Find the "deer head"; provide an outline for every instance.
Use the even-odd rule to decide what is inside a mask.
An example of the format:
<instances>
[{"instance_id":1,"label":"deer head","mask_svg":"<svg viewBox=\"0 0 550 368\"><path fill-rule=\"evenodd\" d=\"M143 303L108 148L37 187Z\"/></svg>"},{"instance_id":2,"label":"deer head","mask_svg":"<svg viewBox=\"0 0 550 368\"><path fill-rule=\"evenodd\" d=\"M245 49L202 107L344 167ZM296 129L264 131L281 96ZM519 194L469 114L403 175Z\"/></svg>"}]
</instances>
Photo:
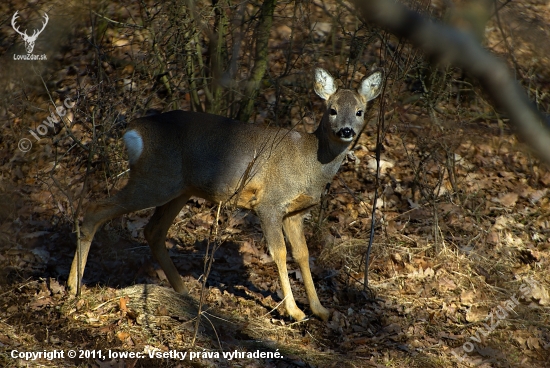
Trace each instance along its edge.
<instances>
[{"instance_id":1,"label":"deer head","mask_svg":"<svg viewBox=\"0 0 550 368\"><path fill-rule=\"evenodd\" d=\"M25 43L25 47L28 54L32 53L35 45L35 42L39 34L43 31L47 24L49 19L47 14L44 12L44 20L42 28L39 30L34 30L31 36L27 35L27 29L23 32L19 31L19 27L16 24L16 20L18 17L18 11L16 11L12 18L11 24L14 29L22 38Z\"/></svg>"}]
</instances>

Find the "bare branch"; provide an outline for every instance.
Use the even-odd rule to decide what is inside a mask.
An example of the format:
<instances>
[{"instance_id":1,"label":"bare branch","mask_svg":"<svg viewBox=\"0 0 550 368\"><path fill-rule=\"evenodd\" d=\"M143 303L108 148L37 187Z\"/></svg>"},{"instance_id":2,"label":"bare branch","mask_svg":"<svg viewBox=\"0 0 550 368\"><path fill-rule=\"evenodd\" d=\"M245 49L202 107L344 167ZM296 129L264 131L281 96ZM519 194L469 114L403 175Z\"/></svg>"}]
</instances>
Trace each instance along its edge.
<instances>
[{"instance_id":1,"label":"bare branch","mask_svg":"<svg viewBox=\"0 0 550 368\"><path fill-rule=\"evenodd\" d=\"M506 65L496 57L482 47L469 35L458 30L423 16L416 12L410 10L398 2L383 0L371 0L367 1L351 0L365 21L373 23L387 30L397 36L406 38L414 45L419 48L430 58L435 61L452 64L464 69L473 77L477 78L496 104L510 119L517 129L519 133L539 157L550 164L550 122L536 108L519 85L510 74Z\"/></svg>"},{"instance_id":2,"label":"bare branch","mask_svg":"<svg viewBox=\"0 0 550 368\"><path fill-rule=\"evenodd\" d=\"M262 79L267 69L268 53L268 44L273 18L274 11L276 4L276 0L265 0L261 7L259 24L256 33L256 45L255 50L254 65L251 71L245 90L245 95L238 116L238 120L244 121L248 121L252 112L254 105L254 101L257 94Z\"/></svg>"}]
</instances>

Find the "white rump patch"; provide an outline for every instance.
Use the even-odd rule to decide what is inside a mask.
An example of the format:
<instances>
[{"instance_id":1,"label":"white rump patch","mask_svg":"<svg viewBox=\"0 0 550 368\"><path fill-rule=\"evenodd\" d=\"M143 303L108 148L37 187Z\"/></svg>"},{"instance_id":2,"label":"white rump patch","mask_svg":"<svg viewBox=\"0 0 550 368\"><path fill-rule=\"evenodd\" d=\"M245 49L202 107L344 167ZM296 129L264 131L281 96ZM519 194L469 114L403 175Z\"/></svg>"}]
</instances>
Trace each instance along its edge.
<instances>
[{"instance_id":1,"label":"white rump patch","mask_svg":"<svg viewBox=\"0 0 550 368\"><path fill-rule=\"evenodd\" d=\"M129 159L130 164L134 164L139 158L143 150L143 141L139 133L135 130L130 130L125 133L123 137L124 142L128 151Z\"/></svg>"}]
</instances>

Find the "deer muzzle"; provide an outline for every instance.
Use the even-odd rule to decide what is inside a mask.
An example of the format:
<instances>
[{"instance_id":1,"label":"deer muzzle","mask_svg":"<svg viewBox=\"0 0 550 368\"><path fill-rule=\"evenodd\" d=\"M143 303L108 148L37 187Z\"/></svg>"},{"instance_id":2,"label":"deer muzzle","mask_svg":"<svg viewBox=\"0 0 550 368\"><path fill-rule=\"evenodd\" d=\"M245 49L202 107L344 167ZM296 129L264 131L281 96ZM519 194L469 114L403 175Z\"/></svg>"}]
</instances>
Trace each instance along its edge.
<instances>
[{"instance_id":1,"label":"deer muzzle","mask_svg":"<svg viewBox=\"0 0 550 368\"><path fill-rule=\"evenodd\" d=\"M336 132L337 136L344 140L349 140L355 136L356 135L355 131L352 128L347 127L340 129L337 133Z\"/></svg>"}]
</instances>

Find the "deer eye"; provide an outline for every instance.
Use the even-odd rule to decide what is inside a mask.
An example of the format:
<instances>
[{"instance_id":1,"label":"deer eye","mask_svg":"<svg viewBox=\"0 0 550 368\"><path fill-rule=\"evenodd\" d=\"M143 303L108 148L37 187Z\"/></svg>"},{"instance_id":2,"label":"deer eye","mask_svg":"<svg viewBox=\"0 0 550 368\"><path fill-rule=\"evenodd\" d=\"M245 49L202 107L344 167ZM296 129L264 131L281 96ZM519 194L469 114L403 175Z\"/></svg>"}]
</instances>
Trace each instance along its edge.
<instances>
[{"instance_id":1,"label":"deer eye","mask_svg":"<svg viewBox=\"0 0 550 368\"><path fill-rule=\"evenodd\" d=\"M330 111L330 115L334 116L337 115L337 111L335 109L331 108Z\"/></svg>"},{"instance_id":2,"label":"deer eye","mask_svg":"<svg viewBox=\"0 0 550 368\"><path fill-rule=\"evenodd\" d=\"M363 111L361 110L359 110L356 112L356 116L361 117L363 113Z\"/></svg>"}]
</instances>

